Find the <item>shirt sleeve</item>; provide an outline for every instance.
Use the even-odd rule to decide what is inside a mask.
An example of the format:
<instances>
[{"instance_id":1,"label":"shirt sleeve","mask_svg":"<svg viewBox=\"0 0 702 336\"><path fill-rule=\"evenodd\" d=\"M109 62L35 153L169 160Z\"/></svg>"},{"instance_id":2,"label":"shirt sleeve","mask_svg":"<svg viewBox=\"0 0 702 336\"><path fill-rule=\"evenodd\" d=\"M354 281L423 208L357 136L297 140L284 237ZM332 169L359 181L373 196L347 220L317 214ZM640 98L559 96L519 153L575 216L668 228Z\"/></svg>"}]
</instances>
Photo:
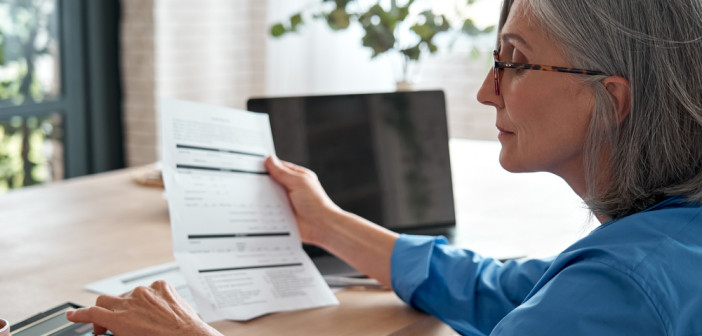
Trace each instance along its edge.
<instances>
[{"instance_id":1,"label":"shirt sleeve","mask_svg":"<svg viewBox=\"0 0 702 336\"><path fill-rule=\"evenodd\" d=\"M557 274L524 303L507 315L495 328L492 335L660 335L672 334L665 326L665 321L647 291L634 276L598 261L583 261L570 265Z\"/></svg>"},{"instance_id":2,"label":"shirt sleeve","mask_svg":"<svg viewBox=\"0 0 702 336\"><path fill-rule=\"evenodd\" d=\"M471 251L450 246L444 237L401 235L394 246L391 262L391 281L394 290L401 299L412 306L435 316L462 334L471 335L482 335L489 334L498 322L523 301L540 278L551 264L552 260L511 261L504 263L491 258L485 258Z\"/></svg>"}]
</instances>

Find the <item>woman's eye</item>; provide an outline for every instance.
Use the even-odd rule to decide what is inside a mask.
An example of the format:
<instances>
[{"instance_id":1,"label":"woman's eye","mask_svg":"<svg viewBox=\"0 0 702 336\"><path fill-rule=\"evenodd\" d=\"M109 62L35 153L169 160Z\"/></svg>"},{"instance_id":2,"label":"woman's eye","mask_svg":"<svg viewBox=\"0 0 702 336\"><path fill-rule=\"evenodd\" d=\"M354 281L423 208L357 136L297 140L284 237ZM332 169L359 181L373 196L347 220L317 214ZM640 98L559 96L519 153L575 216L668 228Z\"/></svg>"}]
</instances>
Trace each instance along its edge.
<instances>
[{"instance_id":1,"label":"woman's eye","mask_svg":"<svg viewBox=\"0 0 702 336\"><path fill-rule=\"evenodd\" d=\"M516 49L514 49L511 55L511 61L517 63L529 63L527 62L526 61L526 57Z\"/></svg>"},{"instance_id":2,"label":"woman's eye","mask_svg":"<svg viewBox=\"0 0 702 336\"><path fill-rule=\"evenodd\" d=\"M511 62L518 63L527 63L526 59L522 53L520 53L516 48L512 50L511 57ZM517 68L516 70L515 68L515 73L518 75L524 73L525 69L521 68Z\"/></svg>"}]
</instances>

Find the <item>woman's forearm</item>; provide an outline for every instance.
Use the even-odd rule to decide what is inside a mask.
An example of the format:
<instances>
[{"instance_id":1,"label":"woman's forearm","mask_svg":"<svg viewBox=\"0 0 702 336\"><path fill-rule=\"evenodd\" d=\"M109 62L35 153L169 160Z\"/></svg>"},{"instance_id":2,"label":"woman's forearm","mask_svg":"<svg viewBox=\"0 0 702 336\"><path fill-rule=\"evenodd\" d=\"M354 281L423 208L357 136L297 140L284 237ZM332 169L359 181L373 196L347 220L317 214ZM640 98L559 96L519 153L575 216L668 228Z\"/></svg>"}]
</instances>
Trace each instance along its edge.
<instances>
[{"instance_id":1,"label":"woman's forearm","mask_svg":"<svg viewBox=\"0 0 702 336\"><path fill-rule=\"evenodd\" d=\"M377 280L390 289L391 283L390 262L394 245L398 234L351 213L344 211L338 211L326 225L318 227L313 243L337 256L362 273Z\"/></svg>"},{"instance_id":2,"label":"woman's forearm","mask_svg":"<svg viewBox=\"0 0 702 336\"><path fill-rule=\"evenodd\" d=\"M359 271L377 280L386 286L391 287L390 262L394 245L399 235L362 218L342 210L330 200L314 173L308 169L271 157L266 159L265 166L271 177L281 184L286 190L296 217L301 237L304 242L320 246L348 263Z\"/></svg>"}]
</instances>

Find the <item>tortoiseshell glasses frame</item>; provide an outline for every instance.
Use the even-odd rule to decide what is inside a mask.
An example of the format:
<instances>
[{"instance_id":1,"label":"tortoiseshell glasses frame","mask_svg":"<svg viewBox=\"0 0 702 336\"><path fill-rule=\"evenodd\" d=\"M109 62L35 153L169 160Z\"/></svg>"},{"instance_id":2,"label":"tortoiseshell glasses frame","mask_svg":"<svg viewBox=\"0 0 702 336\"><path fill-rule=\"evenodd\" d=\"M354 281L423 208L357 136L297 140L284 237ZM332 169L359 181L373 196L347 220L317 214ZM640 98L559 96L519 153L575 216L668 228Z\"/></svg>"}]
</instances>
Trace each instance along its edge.
<instances>
[{"instance_id":1,"label":"tortoiseshell glasses frame","mask_svg":"<svg viewBox=\"0 0 702 336\"><path fill-rule=\"evenodd\" d=\"M605 73L598 71L573 68L524 63L504 62L498 60L499 52L496 50L493 51L494 60L493 73L494 77L495 93L498 97L500 94L500 80L502 75L503 69L508 68L512 69L535 70L568 73L587 75L606 75Z\"/></svg>"}]
</instances>

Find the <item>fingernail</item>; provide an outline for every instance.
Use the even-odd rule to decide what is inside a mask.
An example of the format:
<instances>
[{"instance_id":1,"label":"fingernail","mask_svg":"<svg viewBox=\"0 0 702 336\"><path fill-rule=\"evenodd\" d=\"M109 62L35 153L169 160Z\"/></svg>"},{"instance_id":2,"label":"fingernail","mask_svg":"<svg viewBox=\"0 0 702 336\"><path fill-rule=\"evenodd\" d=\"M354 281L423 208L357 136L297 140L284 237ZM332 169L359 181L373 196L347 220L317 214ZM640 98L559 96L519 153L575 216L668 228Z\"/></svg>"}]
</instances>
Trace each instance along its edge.
<instances>
[{"instance_id":1,"label":"fingernail","mask_svg":"<svg viewBox=\"0 0 702 336\"><path fill-rule=\"evenodd\" d=\"M69 318L74 314L74 311L72 310L68 311L66 311L66 317Z\"/></svg>"}]
</instances>

